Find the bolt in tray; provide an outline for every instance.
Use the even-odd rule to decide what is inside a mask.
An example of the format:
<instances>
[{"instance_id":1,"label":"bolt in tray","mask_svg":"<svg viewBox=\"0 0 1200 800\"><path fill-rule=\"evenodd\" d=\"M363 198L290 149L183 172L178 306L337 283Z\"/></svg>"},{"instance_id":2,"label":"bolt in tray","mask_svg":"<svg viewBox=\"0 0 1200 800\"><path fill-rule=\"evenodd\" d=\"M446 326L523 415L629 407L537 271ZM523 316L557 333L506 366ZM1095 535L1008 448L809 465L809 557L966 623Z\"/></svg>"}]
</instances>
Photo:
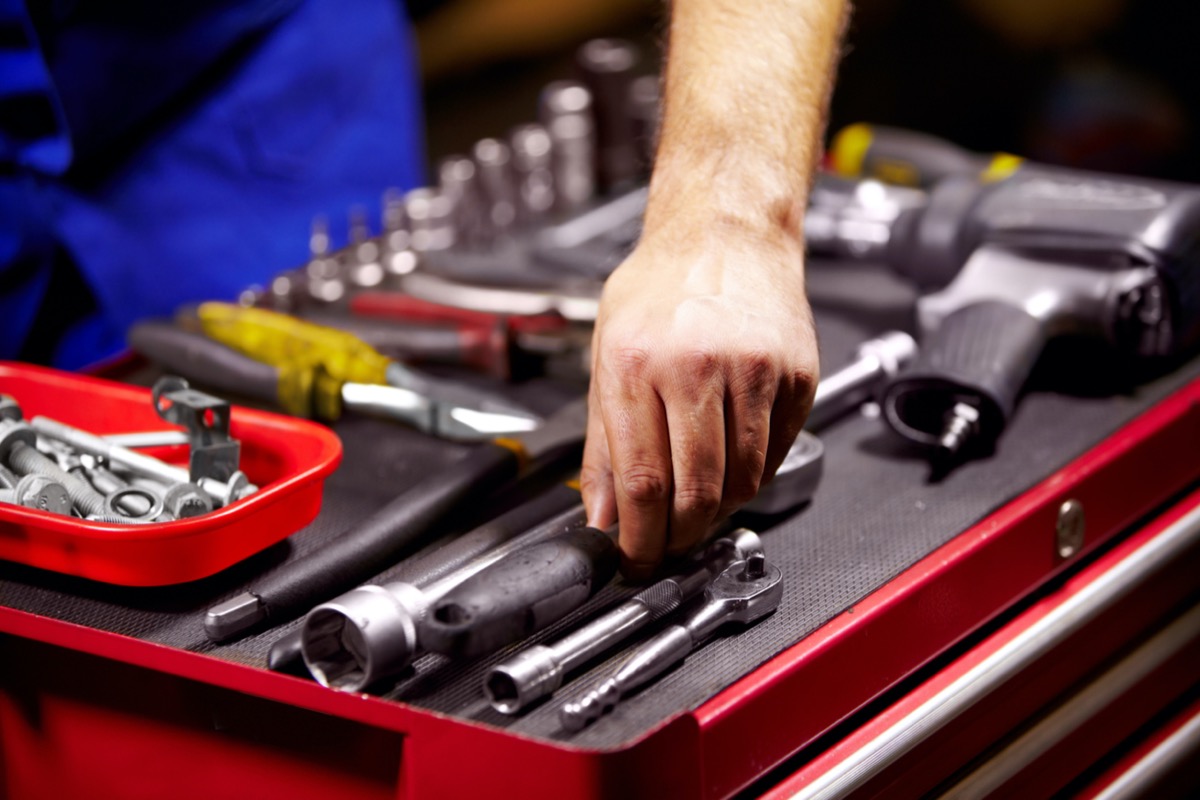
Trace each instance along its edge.
<instances>
[{"instance_id":1,"label":"bolt in tray","mask_svg":"<svg viewBox=\"0 0 1200 800\"><path fill-rule=\"evenodd\" d=\"M273 413L235 406L230 417L230 434L241 441L241 468L261 490L242 500L200 516L155 524L125 525L94 522L7 504L0 504L0 559L109 583L134 586L157 586L186 582L209 576L282 540L314 519L320 509L323 481L339 464L343 449L336 435L323 426ZM0 392L17 398L26 416L45 415L101 435L170 428L153 409L151 390L26 364L0 362ZM147 454L186 467L188 456L186 445L148 449Z\"/></svg>"}]
</instances>

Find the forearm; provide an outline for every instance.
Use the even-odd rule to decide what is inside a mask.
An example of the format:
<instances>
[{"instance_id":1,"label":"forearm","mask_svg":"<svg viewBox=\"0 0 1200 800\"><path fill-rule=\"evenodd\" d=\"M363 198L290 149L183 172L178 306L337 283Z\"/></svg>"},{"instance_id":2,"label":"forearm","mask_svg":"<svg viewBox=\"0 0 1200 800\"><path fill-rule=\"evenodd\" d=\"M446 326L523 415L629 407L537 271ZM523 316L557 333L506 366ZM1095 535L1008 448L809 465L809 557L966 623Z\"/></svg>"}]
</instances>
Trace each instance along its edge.
<instances>
[{"instance_id":1,"label":"forearm","mask_svg":"<svg viewBox=\"0 0 1200 800\"><path fill-rule=\"evenodd\" d=\"M646 222L648 232L669 222L728 223L767 233L799 237L812 174L817 159L846 10L846 0L677 0L673 7L664 92L666 100Z\"/></svg>"},{"instance_id":2,"label":"forearm","mask_svg":"<svg viewBox=\"0 0 1200 800\"><path fill-rule=\"evenodd\" d=\"M807 416L818 378L816 339L804 289L802 219L819 145L846 0L676 0L666 74L666 107L642 236L632 255L608 278L596 325L588 432L581 482L592 523L603 526L619 516L627 574L641 575L659 563L665 552L682 552L696 544L714 520L750 500L777 469Z\"/></svg>"}]
</instances>

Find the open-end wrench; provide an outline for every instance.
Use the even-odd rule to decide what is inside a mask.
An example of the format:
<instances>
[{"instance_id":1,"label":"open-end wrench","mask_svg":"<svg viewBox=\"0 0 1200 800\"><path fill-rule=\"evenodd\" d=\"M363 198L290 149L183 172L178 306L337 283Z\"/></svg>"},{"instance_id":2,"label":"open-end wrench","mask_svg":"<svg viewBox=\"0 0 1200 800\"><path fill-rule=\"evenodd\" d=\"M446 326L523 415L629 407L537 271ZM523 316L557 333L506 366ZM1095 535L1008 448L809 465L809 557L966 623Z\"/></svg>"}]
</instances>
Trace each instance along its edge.
<instances>
[{"instance_id":1,"label":"open-end wrench","mask_svg":"<svg viewBox=\"0 0 1200 800\"><path fill-rule=\"evenodd\" d=\"M782 574L759 553L745 560L731 563L705 590L704 602L684 622L670 626L632 652L614 673L580 699L566 704L560 710L560 722L566 730L574 732L611 710L625 695L655 678L713 635L723 624L732 622L748 625L776 610L782 597Z\"/></svg>"},{"instance_id":2,"label":"open-end wrench","mask_svg":"<svg viewBox=\"0 0 1200 800\"><path fill-rule=\"evenodd\" d=\"M494 708L503 713L514 714L536 701L551 694L561 686L565 675L624 640L650 623L661 618L699 594L716 574L721 573L732 561L742 561L763 552L761 539L753 531L741 528L713 542L689 568L680 574L659 581L618 606L556 642L548 645L535 645L491 669L484 678L484 690Z\"/></svg>"},{"instance_id":3,"label":"open-end wrench","mask_svg":"<svg viewBox=\"0 0 1200 800\"><path fill-rule=\"evenodd\" d=\"M811 499L821 478L824 449L820 440L809 432L824 427L876 396L891 378L911 362L917 351L915 340L905 332L893 331L859 344L851 363L825 377L820 381L805 430L800 433L771 481L764 484L755 498L742 507L743 511L758 514L775 515L789 512Z\"/></svg>"}]
</instances>

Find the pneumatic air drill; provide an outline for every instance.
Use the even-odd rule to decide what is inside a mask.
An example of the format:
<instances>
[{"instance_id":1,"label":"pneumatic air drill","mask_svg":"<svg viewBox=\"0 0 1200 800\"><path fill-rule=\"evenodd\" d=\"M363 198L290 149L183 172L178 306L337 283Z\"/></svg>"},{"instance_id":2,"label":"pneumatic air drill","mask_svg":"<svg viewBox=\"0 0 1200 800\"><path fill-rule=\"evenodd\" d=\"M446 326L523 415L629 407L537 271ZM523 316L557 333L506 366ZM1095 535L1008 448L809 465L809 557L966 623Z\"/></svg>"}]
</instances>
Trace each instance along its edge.
<instances>
[{"instance_id":1,"label":"pneumatic air drill","mask_svg":"<svg viewBox=\"0 0 1200 800\"><path fill-rule=\"evenodd\" d=\"M884 261L927 293L916 304L922 346L917 360L886 389L882 404L888 424L901 435L952 458L993 442L1004 428L1021 389L1048 340L1064 335L1105 340L1115 351L1143 358L1163 358L1185 350L1200 341L1200 187L1030 165L1013 159L1006 170L947 174L924 190L889 186L870 181L826 181L816 188L805 229L811 249L844 256Z\"/></svg>"}]
</instances>

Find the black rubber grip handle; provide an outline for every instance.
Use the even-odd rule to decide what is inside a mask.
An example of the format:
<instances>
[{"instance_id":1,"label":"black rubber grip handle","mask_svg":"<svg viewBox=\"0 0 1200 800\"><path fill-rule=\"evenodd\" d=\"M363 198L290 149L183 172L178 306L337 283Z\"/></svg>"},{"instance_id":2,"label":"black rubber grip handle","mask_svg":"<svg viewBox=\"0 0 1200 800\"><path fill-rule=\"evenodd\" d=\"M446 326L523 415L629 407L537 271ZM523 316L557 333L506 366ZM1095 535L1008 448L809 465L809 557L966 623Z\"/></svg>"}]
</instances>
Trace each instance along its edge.
<instances>
[{"instance_id":1,"label":"black rubber grip handle","mask_svg":"<svg viewBox=\"0 0 1200 800\"><path fill-rule=\"evenodd\" d=\"M173 372L208 387L278 404L279 371L277 367L255 360L201 334L181 329L167 322L145 321L133 325L128 334L128 341L133 350Z\"/></svg>"},{"instance_id":2,"label":"black rubber grip handle","mask_svg":"<svg viewBox=\"0 0 1200 800\"><path fill-rule=\"evenodd\" d=\"M979 411L977 439L990 444L998 437L1009 419L1019 393L1046 343L1046 331L1043 323L1019 308L999 302L984 302L965 307L947 316L939 327L928 337L911 367L892 382L885 393L883 404L886 419L893 429L908 439L926 445L938 445L947 417L958 403L965 403Z\"/></svg>"},{"instance_id":3,"label":"black rubber grip handle","mask_svg":"<svg viewBox=\"0 0 1200 800\"><path fill-rule=\"evenodd\" d=\"M580 506L580 489L560 483L546 491L447 543L428 555L410 560L401 565L388 580L404 581L419 586L424 586L457 570L498 546L575 506Z\"/></svg>"},{"instance_id":4,"label":"black rubber grip handle","mask_svg":"<svg viewBox=\"0 0 1200 800\"><path fill-rule=\"evenodd\" d=\"M614 538L596 528L581 528L547 541L524 548L465 581L435 603L420 624L419 635L422 646L430 651L457 657L469 658L491 652L541 630L580 606L614 576L619 562L618 551Z\"/></svg>"},{"instance_id":5,"label":"black rubber grip handle","mask_svg":"<svg viewBox=\"0 0 1200 800\"><path fill-rule=\"evenodd\" d=\"M579 504L580 494L579 489L563 484L559 484L547 491L444 545L425 557L407 562L387 580L400 580L422 586L449 574L496 547ZM302 627L280 637L268 652L268 668L274 671L307 675L302 652Z\"/></svg>"},{"instance_id":6,"label":"black rubber grip handle","mask_svg":"<svg viewBox=\"0 0 1200 800\"><path fill-rule=\"evenodd\" d=\"M406 549L422 539L453 510L462 503L484 497L519 474L520 460L514 451L497 444L487 444L477 448L445 470L430 476L403 493L365 520L307 555L285 566L248 591L262 600L269 624L278 624L330 598L350 589L399 560Z\"/></svg>"}]
</instances>

